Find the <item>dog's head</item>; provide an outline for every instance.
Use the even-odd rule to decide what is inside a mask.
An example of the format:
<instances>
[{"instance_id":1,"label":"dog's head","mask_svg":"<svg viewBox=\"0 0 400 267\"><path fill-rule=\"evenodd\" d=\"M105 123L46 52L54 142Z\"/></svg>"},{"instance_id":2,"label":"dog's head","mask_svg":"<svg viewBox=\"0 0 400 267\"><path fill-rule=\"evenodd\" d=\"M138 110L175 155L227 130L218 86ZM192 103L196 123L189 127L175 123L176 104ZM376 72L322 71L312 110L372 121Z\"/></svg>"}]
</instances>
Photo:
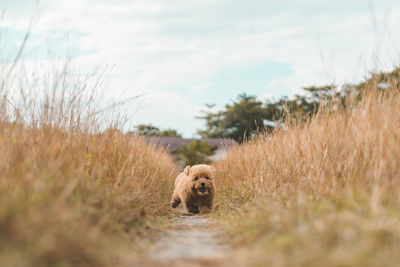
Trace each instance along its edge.
<instances>
[{"instance_id":1,"label":"dog's head","mask_svg":"<svg viewBox=\"0 0 400 267\"><path fill-rule=\"evenodd\" d=\"M201 165L188 166L184 169L184 173L189 177L192 190L200 196L206 196L212 193L214 188L215 170L212 166L204 164L199 164Z\"/></svg>"}]
</instances>

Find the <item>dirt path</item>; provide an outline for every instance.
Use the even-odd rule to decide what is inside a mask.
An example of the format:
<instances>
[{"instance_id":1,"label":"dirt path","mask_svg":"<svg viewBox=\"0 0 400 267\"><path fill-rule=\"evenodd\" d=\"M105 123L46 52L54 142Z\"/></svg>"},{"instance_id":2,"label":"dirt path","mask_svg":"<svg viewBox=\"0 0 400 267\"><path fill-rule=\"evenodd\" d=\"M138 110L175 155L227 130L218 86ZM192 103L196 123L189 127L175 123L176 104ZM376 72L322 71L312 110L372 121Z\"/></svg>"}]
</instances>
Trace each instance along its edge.
<instances>
[{"instance_id":1,"label":"dirt path","mask_svg":"<svg viewBox=\"0 0 400 267\"><path fill-rule=\"evenodd\" d=\"M155 266L215 266L219 265L229 250L226 240L221 230L216 228L210 224L210 220L208 217L199 215L191 216L183 216L172 219L170 227L165 231L161 232L155 243L150 250L149 257Z\"/></svg>"}]
</instances>

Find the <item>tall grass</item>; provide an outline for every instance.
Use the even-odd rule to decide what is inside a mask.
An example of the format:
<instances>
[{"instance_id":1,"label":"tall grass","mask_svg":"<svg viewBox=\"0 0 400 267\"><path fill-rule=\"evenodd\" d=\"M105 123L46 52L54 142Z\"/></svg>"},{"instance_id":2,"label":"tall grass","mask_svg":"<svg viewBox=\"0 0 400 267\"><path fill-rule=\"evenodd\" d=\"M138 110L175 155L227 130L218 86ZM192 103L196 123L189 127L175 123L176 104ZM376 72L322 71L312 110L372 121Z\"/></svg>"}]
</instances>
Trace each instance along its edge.
<instances>
[{"instance_id":1,"label":"tall grass","mask_svg":"<svg viewBox=\"0 0 400 267\"><path fill-rule=\"evenodd\" d=\"M312 120L277 131L267 138L243 145L231 152L226 160L217 164L219 196L216 207L219 212L225 215L224 219L239 250L232 259L241 266L400 266L400 162L400 104L399 85L397 80L388 81L389 89L378 90L378 84L372 80L365 85L366 92L360 104L351 108L326 111L321 110Z\"/></svg>"},{"instance_id":2,"label":"tall grass","mask_svg":"<svg viewBox=\"0 0 400 267\"><path fill-rule=\"evenodd\" d=\"M117 129L124 117L114 109L100 108L101 99L98 94L102 76L83 76L69 72L69 61L60 69L40 70L28 75L23 65L17 62L12 66L3 65L0 71L1 82L0 117L0 266L112 266L128 264L134 248L132 242L157 216L168 215L168 200L176 170L172 159L165 151L148 145L139 137L124 134Z\"/></svg>"}]
</instances>

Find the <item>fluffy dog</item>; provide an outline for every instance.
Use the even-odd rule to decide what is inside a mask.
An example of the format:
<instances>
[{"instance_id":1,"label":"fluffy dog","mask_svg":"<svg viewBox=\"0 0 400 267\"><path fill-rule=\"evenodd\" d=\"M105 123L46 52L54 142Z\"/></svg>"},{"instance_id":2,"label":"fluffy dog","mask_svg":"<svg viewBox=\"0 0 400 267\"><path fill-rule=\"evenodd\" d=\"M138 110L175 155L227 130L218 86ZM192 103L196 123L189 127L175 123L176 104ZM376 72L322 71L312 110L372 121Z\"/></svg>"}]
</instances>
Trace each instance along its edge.
<instances>
[{"instance_id":1,"label":"fluffy dog","mask_svg":"<svg viewBox=\"0 0 400 267\"><path fill-rule=\"evenodd\" d=\"M176 208L182 201L188 212L196 214L202 212L211 212L215 190L214 180L215 178L215 170L211 165L201 164L200 165L186 166L183 173L179 174L175 181L175 187L172 198L171 203L172 208Z\"/></svg>"}]
</instances>

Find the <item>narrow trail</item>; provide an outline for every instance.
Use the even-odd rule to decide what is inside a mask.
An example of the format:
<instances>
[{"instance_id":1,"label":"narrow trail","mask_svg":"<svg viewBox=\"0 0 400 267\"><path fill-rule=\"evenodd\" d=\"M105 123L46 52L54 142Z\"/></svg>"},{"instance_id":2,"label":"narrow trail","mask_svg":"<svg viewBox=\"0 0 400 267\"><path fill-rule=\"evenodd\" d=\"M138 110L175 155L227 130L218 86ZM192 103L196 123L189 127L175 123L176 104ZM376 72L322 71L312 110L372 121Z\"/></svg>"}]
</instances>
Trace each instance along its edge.
<instances>
[{"instance_id":1,"label":"narrow trail","mask_svg":"<svg viewBox=\"0 0 400 267\"><path fill-rule=\"evenodd\" d=\"M226 238L221 230L212 226L208 217L199 215L187 216L182 215L171 220L171 226L166 230L161 232L155 243L151 248L149 254L149 258L152 262L152 266L218 266L223 260L229 249Z\"/></svg>"}]
</instances>

